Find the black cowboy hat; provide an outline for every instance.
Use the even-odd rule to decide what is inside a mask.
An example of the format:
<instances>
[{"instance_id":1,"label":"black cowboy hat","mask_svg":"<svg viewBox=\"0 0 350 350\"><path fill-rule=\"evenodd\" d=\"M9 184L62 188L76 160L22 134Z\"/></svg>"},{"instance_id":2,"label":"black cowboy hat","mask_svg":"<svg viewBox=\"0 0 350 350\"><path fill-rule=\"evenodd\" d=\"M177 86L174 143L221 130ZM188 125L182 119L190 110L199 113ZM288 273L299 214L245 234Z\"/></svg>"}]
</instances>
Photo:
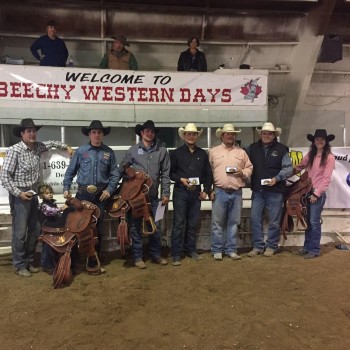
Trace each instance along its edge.
<instances>
[{"instance_id":1,"label":"black cowboy hat","mask_svg":"<svg viewBox=\"0 0 350 350\"><path fill-rule=\"evenodd\" d=\"M24 118L26 119L22 119L19 126L14 127L13 132L13 134L17 137L21 137L21 132L25 130L25 129L34 128L38 131L42 126L36 126L33 120L34 119L28 118Z\"/></svg>"},{"instance_id":2,"label":"black cowboy hat","mask_svg":"<svg viewBox=\"0 0 350 350\"><path fill-rule=\"evenodd\" d=\"M135 127L135 133L139 136L141 137L141 131L143 131L145 129L153 129L155 132L157 134L159 130L160 129L156 128L154 122L152 120L148 120L143 124L137 124Z\"/></svg>"},{"instance_id":3,"label":"black cowboy hat","mask_svg":"<svg viewBox=\"0 0 350 350\"><path fill-rule=\"evenodd\" d=\"M88 127L82 127L82 132L85 136L89 136L88 135L91 130L102 130L105 136L109 134L111 129L110 127L103 127L102 122L98 120L93 120L90 124L90 126Z\"/></svg>"},{"instance_id":4,"label":"black cowboy hat","mask_svg":"<svg viewBox=\"0 0 350 350\"><path fill-rule=\"evenodd\" d=\"M332 134L327 135L327 131L324 129L317 129L314 134L315 135L309 134L307 134L307 138L310 142L314 142L315 138L323 138L328 142L330 142L334 140L336 135Z\"/></svg>"}]
</instances>

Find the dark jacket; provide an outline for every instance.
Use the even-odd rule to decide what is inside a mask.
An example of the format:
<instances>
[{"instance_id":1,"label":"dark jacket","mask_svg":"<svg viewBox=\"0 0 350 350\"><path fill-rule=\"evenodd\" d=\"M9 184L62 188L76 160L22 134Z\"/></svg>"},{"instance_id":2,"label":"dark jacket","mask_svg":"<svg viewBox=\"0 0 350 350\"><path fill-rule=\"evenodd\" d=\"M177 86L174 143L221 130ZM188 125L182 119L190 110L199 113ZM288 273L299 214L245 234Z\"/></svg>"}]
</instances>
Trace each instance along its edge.
<instances>
[{"instance_id":1,"label":"dark jacket","mask_svg":"<svg viewBox=\"0 0 350 350\"><path fill-rule=\"evenodd\" d=\"M180 54L180 58L179 56L177 71L195 71L206 72L207 70L207 64L206 60L205 55L204 53L198 50L197 51L195 55L191 54L189 49Z\"/></svg>"},{"instance_id":2,"label":"dark jacket","mask_svg":"<svg viewBox=\"0 0 350 350\"><path fill-rule=\"evenodd\" d=\"M261 179L269 179L275 177L281 171L282 167L282 160L284 156L288 151L287 147L276 140L270 145L265 149L265 148L260 140L249 146L249 150L248 154L251 161L253 165L253 171L251 179L251 190L256 191L263 190L272 192L285 193L285 181L279 181L276 185L271 187L267 186L261 186Z\"/></svg>"}]
</instances>

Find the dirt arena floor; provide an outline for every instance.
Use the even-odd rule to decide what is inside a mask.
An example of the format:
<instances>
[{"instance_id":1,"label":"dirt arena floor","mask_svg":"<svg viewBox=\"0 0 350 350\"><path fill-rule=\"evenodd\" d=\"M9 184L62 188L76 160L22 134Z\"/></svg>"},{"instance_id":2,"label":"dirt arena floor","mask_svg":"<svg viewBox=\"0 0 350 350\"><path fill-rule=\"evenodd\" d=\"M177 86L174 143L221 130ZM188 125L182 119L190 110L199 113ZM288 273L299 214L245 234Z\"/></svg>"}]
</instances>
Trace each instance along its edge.
<instances>
[{"instance_id":1,"label":"dirt arena floor","mask_svg":"<svg viewBox=\"0 0 350 350\"><path fill-rule=\"evenodd\" d=\"M245 257L240 261L233 261L227 258L220 262L214 261L210 253L203 253L203 261L195 262L186 257L180 267L154 265L147 261L147 270L139 270L131 266L129 261L110 254L104 257L107 273L99 276L89 276L81 269L70 286L53 291L50 276L41 272L29 278L20 277L14 274L10 256L0 257L1 280L0 285L1 305L0 332L0 349L118 349L122 350L201 349L283 349L350 349L350 251L338 251L332 244L322 248L322 256L316 259L306 260L296 255L295 250L285 248L278 254L270 258L263 257L251 258Z\"/></svg>"}]
</instances>

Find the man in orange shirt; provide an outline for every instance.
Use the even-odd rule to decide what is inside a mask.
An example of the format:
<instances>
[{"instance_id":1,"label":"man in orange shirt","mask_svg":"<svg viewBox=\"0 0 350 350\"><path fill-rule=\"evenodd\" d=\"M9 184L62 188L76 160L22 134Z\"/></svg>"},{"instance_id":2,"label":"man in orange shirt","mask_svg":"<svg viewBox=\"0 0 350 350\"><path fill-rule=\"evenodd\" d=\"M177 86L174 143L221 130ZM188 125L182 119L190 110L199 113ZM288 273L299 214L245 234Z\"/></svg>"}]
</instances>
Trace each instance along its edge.
<instances>
[{"instance_id":1,"label":"man in orange shirt","mask_svg":"<svg viewBox=\"0 0 350 350\"><path fill-rule=\"evenodd\" d=\"M211 194L211 199L213 202L212 215L211 249L215 260L222 260L222 252L234 260L240 260L241 258L237 253L236 241L240 222L242 205L242 189L245 185L245 180L251 176L253 168L248 156L245 151L235 144L236 134L242 131L234 128L233 124L225 124L223 128L217 129L216 136L221 139L222 144L209 150L209 159L212 169L214 181L214 190Z\"/></svg>"}]
</instances>

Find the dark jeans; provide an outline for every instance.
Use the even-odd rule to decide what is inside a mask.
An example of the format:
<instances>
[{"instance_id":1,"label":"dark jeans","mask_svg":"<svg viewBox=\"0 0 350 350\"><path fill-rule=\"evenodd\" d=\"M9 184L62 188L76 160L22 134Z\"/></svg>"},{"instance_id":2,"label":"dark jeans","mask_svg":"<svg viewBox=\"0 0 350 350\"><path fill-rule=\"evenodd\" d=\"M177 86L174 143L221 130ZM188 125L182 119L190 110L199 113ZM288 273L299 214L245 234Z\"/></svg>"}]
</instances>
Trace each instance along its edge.
<instances>
[{"instance_id":1,"label":"dark jeans","mask_svg":"<svg viewBox=\"0 0 350 350\"><path fill-rule=\"evenodd\" d=\"M191 191L181 187L175 187L173 193L173 206L174 210L173 219L174 217L171 238L171 251L173 259L179 259L183 253L190 255L196 251L196 235L200 214L201 201L199 199L199 190Z\"/></svg>"},{"instance_id":2,"label":"dark jeans","mask_svg":"<svg viewBox=\"0 0 350 350\"><path fill-rule=\"evenodd\" d=\"M103 222L106 203L106 201L100 202L99 199L100 195L101 197L101 192L99 192L95 194L88 193L87 191L78 191L76 194L76 198L80 200L86 200L96 205L100 210L100 216L97 222L97 226L98 244L96 248L97 253L100 253L101 249L101 245L103 234Z\"/></svg>"},{"instance_id":3,"label":"dark jeans","mask_svg":"<svg viewBox=\"0 0 350 350\"><path fill-rule=\"evenodd\" d=\"M142 226L141 228L142 222L142 218L133 218L131 215L131 210L129 210L128 216L129 230L132 241L132 251L134 262L143 258L143 245ZM152 259L158 259L161 255L161 244L159 228L159 222L156 223L157 231L149 236L149 252ZM155 215L159 200L154 197L150 199L152 208L153 215Z\"/></svg>"},{"instance_id":4,"label":"dark jeans","mask_svg":"<svg viewBox=\"0 0 350 350\"><path fill-rule=\"evenodd\" d=\"M58 262L60 258L60 254L57 252L50 246L46 243L44 242L42 243L41 264L42 268L49 270L55 268L55 267ZM71 258L71 269L75 271L78 261L78 250L77 243L72 249L70 256Z\"/></svg>"},{"instance_id":5,"label":"dark jeans","mask_svg":"<svg viewBox=\"0 0 350 350\"><path fill-rule=\"evenodd\" d=\"M42 268L46 269L50 269L54 268L58 260L59 256L59 254L52 248L47 243L43 242L42 245L41 260L41 264Z\"/></svg>"},{"instance_id":6,"label":"dark jeans","mask_svg":"<svg viewBox=\"0 0 350 350\"><path fill-rule=\"evenodd\" d=\"M27 268L33 262L34 254L41 228L40 226L39 217L38 200L37 195L27 202L10 194L9 197L12 219L12 249L13 265L17 270Z\"/></svg>"}]
</instances>

